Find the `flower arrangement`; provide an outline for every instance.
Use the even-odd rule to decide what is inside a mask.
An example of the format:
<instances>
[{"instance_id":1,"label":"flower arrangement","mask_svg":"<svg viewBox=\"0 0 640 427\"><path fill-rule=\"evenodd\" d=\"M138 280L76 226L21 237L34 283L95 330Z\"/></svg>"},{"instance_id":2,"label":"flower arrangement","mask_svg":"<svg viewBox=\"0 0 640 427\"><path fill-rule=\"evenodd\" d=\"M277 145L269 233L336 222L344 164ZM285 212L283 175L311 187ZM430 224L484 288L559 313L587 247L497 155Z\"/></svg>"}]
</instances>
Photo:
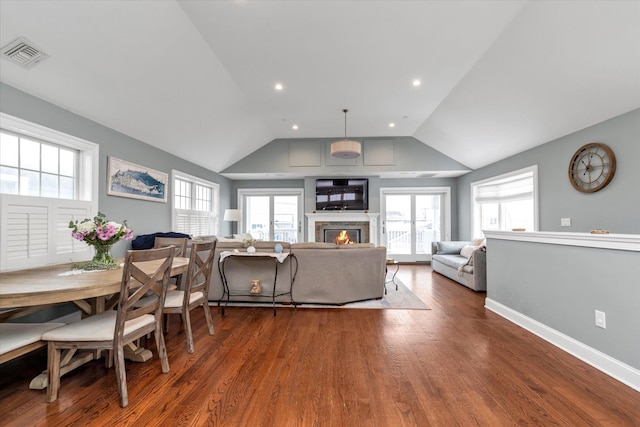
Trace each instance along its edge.
<instances>
[{"instance_id":1,"label":"flower arrangement","mask_svg":"<svg viewBox=\"0 0 640 427\"><path fill-rule=\"evenodd\" d=\"M243 246L245 247L249 247L254 245L255 243L255 239L254 241L253 237L250 237L243 240Z\"/></svg>"},{"instance_id":2,"label":"flower arrangement","mask_svg":"<svg viewBox=\"0 0 640 427\"><path fill-rule=\"evenodd\" d=\"M118 267L111 256L110 251L111 246L122 239L129 240L133 238L132 230L127 227L126 220L121 224L112 221L108 221L103 213L99 212L93 219L85 219L82 221L70 221L69 226L72 230L72 237L80 241L82 241L95 248L96 253L91 262L77 266L86 270L109 269Z\"/></svg>"}]
</instances>

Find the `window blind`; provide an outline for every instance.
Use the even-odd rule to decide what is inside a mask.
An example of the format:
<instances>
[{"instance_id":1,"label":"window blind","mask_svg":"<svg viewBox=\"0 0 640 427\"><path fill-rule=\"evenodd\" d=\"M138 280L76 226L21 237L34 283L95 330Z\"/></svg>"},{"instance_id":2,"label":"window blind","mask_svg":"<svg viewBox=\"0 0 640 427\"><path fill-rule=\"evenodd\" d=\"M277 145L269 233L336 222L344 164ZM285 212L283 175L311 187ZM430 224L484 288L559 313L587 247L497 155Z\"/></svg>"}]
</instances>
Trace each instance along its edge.
<instances>
[{"instance_id":1,"label":"window blind","mask_svg":"<svg viewBox=\"0 0 640 427\"><path fill-rule=\"evenodd\" d=\"M482 185L475 186L475 202L480 204L487 203L501 203L533 199L534 195L534 191L533 172L526 173L509 177L499 181L495 181Z\"/></svg>"}]
</instances>

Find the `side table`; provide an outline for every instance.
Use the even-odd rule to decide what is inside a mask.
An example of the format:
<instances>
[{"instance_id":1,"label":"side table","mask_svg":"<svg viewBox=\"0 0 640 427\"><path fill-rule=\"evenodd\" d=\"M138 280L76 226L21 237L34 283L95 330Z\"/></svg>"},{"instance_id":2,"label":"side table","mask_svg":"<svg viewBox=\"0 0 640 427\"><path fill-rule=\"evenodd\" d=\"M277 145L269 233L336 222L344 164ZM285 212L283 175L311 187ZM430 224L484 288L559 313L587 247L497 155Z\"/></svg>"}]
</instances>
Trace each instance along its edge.
<instances>
[{"instance_id":1,"label":"side table","mask_svg":"<svg viewBox=\"0 0 640 427\"><path fill-rule=\"evenodd\" d=\"M398 260L392 259L388 258L390 259L386 259L386 264L385 273L389 272L388 271L389 266L395 266L395 271L394 271L391 279L386 281L385 282L385 295L387 292L386 284L391 283L395 284L396 290L398 290L398 284L396 281L396 276L399 270L400 264Z\"/></svg>"},{"instance_id":2,"label":"side table","mask_svg":"<svg viewBox=\"0 0 640 427\"><path fill-rule=\"evenodd\" d=\"M291 303L295 304L292 298L292 290L298 266L296 256L289 252L275 253L277 252L258 252L252 253L242 252L224 251L220 253L219 266L219 271L224 288L223 299L226 294L226 301L221 311L223 316L231 296L271 297L274 313L276 317L276 306L275 301L277 297L284 295L290 295ZM273 262L274 266L274 270L273 287L271 295L253 294L250 293L248 283L246 291L237 291L231 292L229 286L228 279L225 271L226 261L234 257L241 257L248 259L265 262ZM291 279L290 286L288 291L277 291L277 284L278 268L287 258L291 258L290 269L295 261L296 266L295 270L290 274Z\"/></svg>"}]
</instances>

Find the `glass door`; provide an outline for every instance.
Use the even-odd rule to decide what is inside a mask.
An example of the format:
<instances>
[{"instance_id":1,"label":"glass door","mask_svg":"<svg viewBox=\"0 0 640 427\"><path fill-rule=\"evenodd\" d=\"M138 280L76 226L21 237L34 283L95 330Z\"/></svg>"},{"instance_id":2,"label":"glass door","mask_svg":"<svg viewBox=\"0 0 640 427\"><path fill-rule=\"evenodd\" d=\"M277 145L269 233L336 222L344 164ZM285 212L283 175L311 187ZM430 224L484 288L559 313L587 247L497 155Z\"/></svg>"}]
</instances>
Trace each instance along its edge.
<instances>
[{"instance_id":1,"label":"glass door","mask_svg":"<svg viewBox=\"0 0 640 427\"><path fill-rule=\"evenodd\" d=\"M404 262L431 261L431 245L432 241L448 240L450 233L450 196L449 188L443 189L382 189L383 208L382 213L382 234L388 257Z\"/></svg>"},{"instance_id":2,"label":"glass door","mask_svg":"<svg viewBox=\"0 0 640 427\"><path fill-rule=\"evenodd\" d=\"M278 189L266 190L242 190L238 192L242 214L242 220L240 226L241 233L250 233L254 239L269 241L281 241L296 243L301 241L302 225L301 221L302 215L302 190L282 190Z\"/></svg>"}]
</instances>

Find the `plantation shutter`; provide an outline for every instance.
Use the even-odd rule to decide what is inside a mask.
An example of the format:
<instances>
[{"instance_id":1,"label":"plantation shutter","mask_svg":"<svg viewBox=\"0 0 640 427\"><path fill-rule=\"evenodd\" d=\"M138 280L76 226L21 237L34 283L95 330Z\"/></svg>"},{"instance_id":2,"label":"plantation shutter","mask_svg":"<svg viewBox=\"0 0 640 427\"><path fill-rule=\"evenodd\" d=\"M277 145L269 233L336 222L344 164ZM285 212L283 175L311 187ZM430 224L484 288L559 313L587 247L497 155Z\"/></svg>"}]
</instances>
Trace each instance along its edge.
<instances>
[{"instance_id":1,"label":"plantation shutter","mask_svg":"<svg viewBox=\"0 0 640 427\"><path fill-rule=\"evenodd\" d=\"M0 198L0 229L2 237L0 241L0 271L13 270L66 262L77 261L90 258L91 253L90 248L82 242L76 241L71 237L71 231L68 227L69 221L81 220L90 217L90 202L9 195L2 194Z\"/></svg>"}]
</instances>

